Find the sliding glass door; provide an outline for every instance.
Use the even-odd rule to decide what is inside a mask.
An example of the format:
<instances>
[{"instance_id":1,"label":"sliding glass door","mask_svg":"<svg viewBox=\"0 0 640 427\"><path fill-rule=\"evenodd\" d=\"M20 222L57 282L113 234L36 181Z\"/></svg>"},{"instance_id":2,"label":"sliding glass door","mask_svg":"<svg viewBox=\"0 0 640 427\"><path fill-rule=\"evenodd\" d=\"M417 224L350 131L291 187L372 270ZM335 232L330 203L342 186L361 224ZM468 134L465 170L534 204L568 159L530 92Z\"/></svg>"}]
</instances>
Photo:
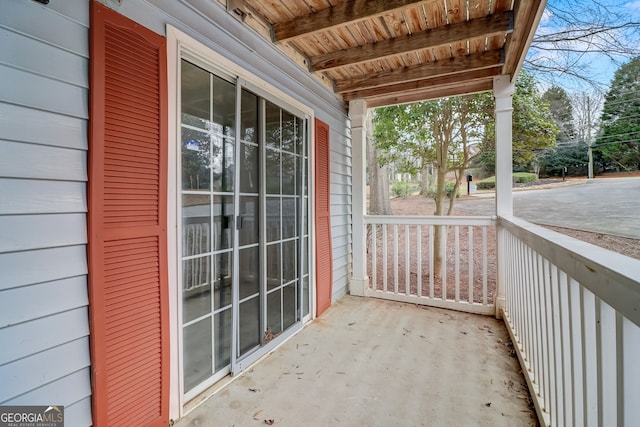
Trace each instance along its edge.
<instances>
[{"instance_id":1,"label":"sliding glass door","mask_svg":"<svg viewBox=\"0 0 640 427\"><path fill-rule=\"evenodd\" d=\"M180 145L181 231L182 354L183 388L188 399L230 372L240 370L298 326L309 312L308 233L308 119L301 114L245 83L185 60L181 62L181 138Z\"/></svg>"}]
</instances>

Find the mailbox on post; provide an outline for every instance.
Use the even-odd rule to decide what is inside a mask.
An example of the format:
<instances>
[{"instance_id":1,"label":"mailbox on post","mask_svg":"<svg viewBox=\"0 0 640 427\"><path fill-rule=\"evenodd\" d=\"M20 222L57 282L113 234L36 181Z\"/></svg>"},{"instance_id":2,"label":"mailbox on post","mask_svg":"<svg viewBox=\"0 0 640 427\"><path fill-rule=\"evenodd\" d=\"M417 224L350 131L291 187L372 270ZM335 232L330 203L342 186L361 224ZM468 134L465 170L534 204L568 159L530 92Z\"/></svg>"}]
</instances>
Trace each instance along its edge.
<instances>
[{"instance_id":1,"label":"mailbox on post","mask_svg":"<svg viewBox=\"0 0 640 427\"><path fill-rule=\"evenodd\" d=\"M467 194L470 195L470 184L472 181L472 175L468 174L466 177L467 181Z\"/></svg>"}]
</instances>

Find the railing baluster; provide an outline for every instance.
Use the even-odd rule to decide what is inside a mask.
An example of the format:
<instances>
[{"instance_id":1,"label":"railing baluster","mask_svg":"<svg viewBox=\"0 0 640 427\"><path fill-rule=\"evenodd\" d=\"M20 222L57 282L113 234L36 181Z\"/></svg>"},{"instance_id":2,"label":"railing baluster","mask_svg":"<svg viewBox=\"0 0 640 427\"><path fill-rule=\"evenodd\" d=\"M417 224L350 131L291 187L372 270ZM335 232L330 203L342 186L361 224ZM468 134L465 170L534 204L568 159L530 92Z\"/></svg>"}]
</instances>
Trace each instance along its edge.
<instances>
[{"instance_id":1,"label":"railing baluster","mask_svg":"<svg viewBox=\"0 0 640 427\"><path fill-rule=\"evenodd\" d=\"M616 385L617 405L616 412L618 425L625 423L625 401L624 397L625 383L624 354L624 340L623 317L617 310L615 313L615 343ZM634 377L628 376L629 380Z\"/></svg>"},{"instance_id":2,"label":"railing baluster","mask_svg":"<svg viewBox=\"0 0 640 427\"><path fill-rule=\"evenodd\" d=\"M405 225L405 230L404 234L405 238L405 295L410 295L410 291L411 287L410 282L410 240L409 225Z\"/></svg>"},{"instance_id":3,"label":"railing baluster","mask_svg":"<svg viewBox=\"0 0 640 427\"><path fill-rule=\"evenodd\" d=\"M581 314L580 301L580 284L572 278L569 278L568 297L570 314L569 318L571 354L570 358L571 362L571 375L572 379L571 386L571 393L569 401L573 402L571 415L572 417L572 424L576 426L584 426L582 418L583 411L582 410L582 390L583 386L581 350L582 346L582 336L580 330L580 318Z\"/></svg>"},{"instance_id":4,"label":"railing baluster","mask_svg":"<svg viewBox=\"0 0 640 427\"><path fill-rule=\"evenodd\" d=\"M377 250L377 233L378 229L377 224L372 224L370 225L372 232L372 260L371 264L372 272L371 271L373 290L378 290L377 279L377 259L378 255Z\"/></svg>"},{"instance_id":5,"label":"railing baluster","mask_svg":"<svg viewBox=\"0 0 640 427\"><path fill-rule=\"evenodd\" d=\"M468 301L470 305L474 303L473 289L474 277L474 264L473 235L473 226L469 226L467 231L468 235L468 284L469 288L468 295Z\"/></svg>"},{"instance_id":6,"label":"railing baluster","mask_svg":"<svg viewBox=\"0 0 640 427\"><path fill-rule=\"evenodd\" d=\"M418 224L416 227L417 251L416 255L417 263L416 269L417 271L417 296L420 297L422 296L422 240L421 225Z\"/></svg>"},{"instance_id":7,"label":"railing baluster","mask_svg":"<svg viewBox=\"0 0 640 427\"><path fill-rule=\"evenodd\" d=\"M382 224L383 236L382 235L383 243L383 291L386 292L388 291L388 270L387 247L387 224Z\"/></svg>"},{"instance_id":8,"label":"railing baluster","mask_svg":"<svg viewBox=\"0 0 640 427\"><path fill-rule=\"evenodd\" d=\"M441 273L441 281L442 299L444 302L447 298L447 256L448 230L448 226L439 226L441 229L442 254Z\"/></svg>"},{"instance_id":9,"label":"railing baluster","mask_svg":"<svg viewBox=\"0 0 640 427\"><path fill-rule=\"evenodd\" d=\"M455 269L455 301L459 303L460 297L460 245L459 226L455 225L454 228L454 241L455 239L454 247Z\"/></svg>"},{"instance_id":10,"label":"railing baluster","mask_svg":"<svg viewBox=\"0 0 640 427\"><path fill-rule=\"evenodd\" d=\"M483 285L482 300L482 304L486 306L488 303L487 297L488 291L488 240L487 226L482 226L483 234L482 233L483 240L483 260L482 275ZM497 296L498 295L494 295L494 303Z\"/></svg>"},{"instance_id":11,"label":"railing baluster","mask_svg":"<svg viewBox=\"0 0 640 427\"><path fill-rule=\"evenodd\" d=\"M398 284L399 286L398 279L398 225L394 223L393 228L393 246L394 254L393 258L394 264L393 263L394 270L393 268L394 276L394 294L398 294Z\"/></svg>"},{"instance_id":12,"label":"railing baluster","mask_svg":"<svg viewBox=\"0 0 640 427\"><path fill-rule=\"evenodd\" d=\"M430 292L430 298L433 299L434 297L434 246L433 241L434 241L433 237L435 228L432 224L429 228L429 270Z\"/></svg>"}]
</instances>

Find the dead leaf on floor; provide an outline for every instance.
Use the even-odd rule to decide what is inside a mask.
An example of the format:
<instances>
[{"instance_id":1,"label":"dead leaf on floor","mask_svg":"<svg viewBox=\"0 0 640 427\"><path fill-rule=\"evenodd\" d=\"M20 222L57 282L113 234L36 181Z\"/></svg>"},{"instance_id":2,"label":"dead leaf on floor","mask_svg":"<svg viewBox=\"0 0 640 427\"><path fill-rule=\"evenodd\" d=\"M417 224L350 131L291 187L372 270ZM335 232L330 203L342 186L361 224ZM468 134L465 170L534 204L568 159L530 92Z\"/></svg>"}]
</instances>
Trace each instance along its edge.
<instances>
[{"instance_id":1,"label":"dead leaf on floor","mask_svg":"<svg viewBox=\"0 0 640 427\"><path fill-rule=\"evenodd\" d=\"M460 331L461 334L466 335L467 335L467 332L465 331Z\"/></svg>"},{"instance_id":2,"label":"dead leaf on floor","mask_svg":"<svg viewBox=\"0 0 640 427\"><path fill-rule=\"evenodd\" d=\"M337 371L336 373L338 374L345 375L346 375L346 372Z\"/></svg>"},{"instance_id":3,"label":"dead leaf on floor","mask_svg":"<svg viewBox=\"0 0 640 427\"><path fill-rule=\"evenodd\" d=\"M258 414L259 414L263 411L261 410L258 411L253 414L253 419L257 421L259 421L259 418L257 418Z\"/></svg>"},{"instance_id":4,"label":"dead leaf on floor","mask_svg":"<svg viewBox=\"0 0 640 427\"><path fill-rule=\"evenodd\" d=\"M348 326L352 326L356 324L356 322L352 322L348 324Z\"/></svg>"},{"instance_id":5,"label":"dead leaf on floor","mask_svg":"<svg viewBox=\"0 0 640 427\"><path fill-rule=\"evenodd\" d=\"M272 425L276 422L275 421L274 419L266 419L265 418L264 423L268 425Z\"/></svg>"},{"instance_id":6,"label":"dead leaf on floor","mask_svg":"<svg viewBox=\"0 0 640 427\"><path fill-rule=\"evenodd\" d=\"M255 392L259 392L260 390L256 388L249 388L248 390L255 393Z\"/></svg>"},{"instance_id":7,"label":"dead leaf on floor","mask_svg":"<svg viewBox=\"0 0 640 427\"><path fill-rule=\"evenodd\" d=\"M487 402L489 403L485 403L484 406L489 407L491 406L491 402Z\"/></svg>"}]
</instances>

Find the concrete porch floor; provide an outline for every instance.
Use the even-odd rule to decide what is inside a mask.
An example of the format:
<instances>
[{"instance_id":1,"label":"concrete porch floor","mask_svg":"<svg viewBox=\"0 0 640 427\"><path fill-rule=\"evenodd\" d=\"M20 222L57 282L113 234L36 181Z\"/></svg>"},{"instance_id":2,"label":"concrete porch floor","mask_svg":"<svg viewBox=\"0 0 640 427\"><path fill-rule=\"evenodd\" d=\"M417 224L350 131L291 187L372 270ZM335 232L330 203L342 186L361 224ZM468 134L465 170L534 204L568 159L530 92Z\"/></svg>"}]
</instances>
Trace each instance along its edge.
<instances>
[{"instance_id":1,"label":"concrete porch floor","mask_svg":"<svg viewBox=\"0 0 640 427\"><path fill-rule=\"evenodd\" d=\"M336 303L326 313L226 386L176 423L177 427L196 426L335 426L526 426L537 425L534 411L528 408L528 392L516 357L512 357L509 337L502 322L490 317L375 299L346 296Z\"/></svg>"}]
</instances>

